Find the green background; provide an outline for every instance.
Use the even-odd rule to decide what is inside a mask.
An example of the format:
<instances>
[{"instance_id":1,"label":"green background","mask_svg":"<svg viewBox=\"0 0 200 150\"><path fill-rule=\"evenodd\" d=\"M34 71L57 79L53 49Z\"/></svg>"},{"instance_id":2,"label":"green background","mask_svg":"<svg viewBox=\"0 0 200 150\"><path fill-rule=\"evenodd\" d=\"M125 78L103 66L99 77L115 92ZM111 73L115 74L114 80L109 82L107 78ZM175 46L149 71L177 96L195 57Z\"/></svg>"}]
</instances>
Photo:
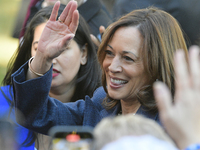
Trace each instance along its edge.
<instances>
[{"instance_id":1,"label":"green background","mask_svg":"<svg viewBox=\"0 0 200 150\"><path fill-rule=\"evenodd\" d=\"M12 34L16 20L17 16L20 6L21 0L0 0L0 85L6 72L6 66L10 58L16 49L18 44L18 39L14 38L12 38Z\"/></svg>"}]
</instances>

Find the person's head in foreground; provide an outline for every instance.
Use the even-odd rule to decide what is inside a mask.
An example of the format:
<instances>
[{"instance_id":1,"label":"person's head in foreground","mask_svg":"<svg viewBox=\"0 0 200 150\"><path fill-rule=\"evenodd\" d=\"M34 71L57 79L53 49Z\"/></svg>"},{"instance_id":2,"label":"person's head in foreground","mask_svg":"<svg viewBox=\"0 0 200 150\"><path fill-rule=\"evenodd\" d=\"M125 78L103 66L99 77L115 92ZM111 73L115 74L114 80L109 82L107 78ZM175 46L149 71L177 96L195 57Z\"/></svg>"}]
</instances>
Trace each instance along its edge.
<instances>
[{"instance_id":1,"label":"person's head in foreground","mask_svg":"<svg viewBox=\"0 0 200 150\"><path fill-rule=\"evenodd\" d=\"M101 150L178 150L177 148L170 143L159 139L153 136L149 135L143 135L141 136L126 136L122 137L117 140L112 142L105 145Z\"/></svg>"},{"instance_id":2,"label":"person's head in foreground","mask_svg":"<svg viewBox=\"0 0 200 150\"><path fill-rule=\"evenodd\" d=\"M136 136L140 137L144 135L150 135L160 140L160 141L164 141L170 145L175 145L159 124L152 120L144 117L140 115L136 115L128 114L129 115L124 115L118 116L114 118L106 118L101 121L95 128L94 130L94 134L96 142L96 149L100 149L107 144L116 141L122 137L127 136Z\"/></svg>"}]
</instances>

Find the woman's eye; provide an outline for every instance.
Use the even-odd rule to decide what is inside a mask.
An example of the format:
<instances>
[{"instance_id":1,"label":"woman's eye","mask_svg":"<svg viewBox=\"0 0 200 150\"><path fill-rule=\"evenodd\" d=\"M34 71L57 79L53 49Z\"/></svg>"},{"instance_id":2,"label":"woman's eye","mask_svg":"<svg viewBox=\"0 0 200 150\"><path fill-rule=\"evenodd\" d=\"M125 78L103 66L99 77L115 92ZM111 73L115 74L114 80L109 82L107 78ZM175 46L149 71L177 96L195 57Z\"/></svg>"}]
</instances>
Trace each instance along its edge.
<instances>
[{"instance_id":1,"label":"woman's eye","mask_svg":"<svg viewBox=\"0 0 200 150\"><path fill-rule=\"evenodd\" d=\"M109 50L105 50L106 55L113 55L113 53Z\"/></svg>"},{"instance_id":2,"label":"woman's eye","mask_svg":"<svg viewBox=\"0 0 200 150\"><path fill-rule=\"evenodd\" d=\"M133 62L135 61L131 58L127 56L124 56L124 59L128 61L133 61Z\"/></svg>"}]
</instances>

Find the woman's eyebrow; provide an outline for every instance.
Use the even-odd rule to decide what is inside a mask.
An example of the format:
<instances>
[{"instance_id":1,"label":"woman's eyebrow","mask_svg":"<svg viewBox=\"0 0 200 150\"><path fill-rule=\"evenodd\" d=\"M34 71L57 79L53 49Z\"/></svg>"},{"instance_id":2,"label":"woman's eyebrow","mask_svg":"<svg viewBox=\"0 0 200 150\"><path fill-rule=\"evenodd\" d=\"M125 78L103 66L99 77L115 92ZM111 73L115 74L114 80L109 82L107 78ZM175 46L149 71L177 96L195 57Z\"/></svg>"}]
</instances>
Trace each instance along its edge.
<instances>
[{"instance_id":1,"label":"woman's eyebrow","mask_svg":"<svg viewBox=\"0 0 200 150\"><path fill-rule=\"evenodd\" d=\"M130 51L123 51L124 54L131 53L132 54L137 58L139 58L136 54Z\"/></svg>"},{"instance_id":2,"label":"woman's eyebrow","mask_svg":"<svg viewBox=\"0 0 200 150\"><path fill-rule=\"evenodd\" d=\"M32 45L39 43L37 42L39 41L35 41Z\"/></svg>"},{"instance_id":3,"label":"woman's eyebrow","mask_svg":"<svg viewBox=\"0 0 200 150\"><path fill-rule=\"evenodd\" d=\"M112 46L108 44L107 46L108 46L112 49L114 48Z\"/></svg>"},{"instance_id":4,"label":"woman's eyebrow","mask_svg":"<svg viewBox=\"0 0 200 150\"><path fill-rule=\"evenodd\" d=\"M136 54L130 51L123 51L124 54L131 53L132 54L137 58L139 58ZM112 49L114 48L112 46L108 44L107 46L108 46Z\"/></svg>"}]
</instances>

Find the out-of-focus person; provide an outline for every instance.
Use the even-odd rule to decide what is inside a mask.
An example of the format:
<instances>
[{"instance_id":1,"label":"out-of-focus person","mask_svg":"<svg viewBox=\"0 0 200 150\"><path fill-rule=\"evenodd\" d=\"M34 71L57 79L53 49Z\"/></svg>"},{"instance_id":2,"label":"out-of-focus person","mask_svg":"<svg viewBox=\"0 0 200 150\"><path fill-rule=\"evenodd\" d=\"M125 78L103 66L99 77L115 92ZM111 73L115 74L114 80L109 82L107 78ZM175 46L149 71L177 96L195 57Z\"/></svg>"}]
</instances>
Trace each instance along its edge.
<instances>
[{"instance_id":1,"label":"out-of-focus person","mask_svg":"<svg viewBox=\"0 0 200 150\"><path fill-rule=\"evenodd\" d=\"M170 147L176 149L175 145L171 139L165 132L161 126L151 119L145 118L142 116L129 114L127 115L118 116L114 118L107 118L103 119L99 124L98 123L94 130L94 134L96 143L95 145L97 149L98 150L102 149L104 146L108 144L113 142L113 144L108 148L114 149L121 144L117 143L120 142L119 138L126 137L138 137L138 142L139 140L140 142L139 138L143 136L144 135L150 135L157 139L161 141L165 141L168 148ZM133 140L132 143L134 145L140 145L139 143L135 143L137 140ZM149 147L149 149L154 149L153 143L152 142L152 147ZM131 148L130 143L126 146ZM160 147L162 147L162 144L160 144ZM138 148L134 148L138 150L140 149ZM116 147L113 146L116 145ZM143 142L145 141L144 139Z\"/></svg>"},{"instance_id":2,"label":"out-of-focus person","mask_svg":"<svg viewBox=\"0 0 200 150\"><path fill-rule=\"evenodd\" d=\"M187 44L188 47L192 45L196 44L200 45L200 26L199 28L200 20L200 8L199 10L200 5L200 1L198 0L116 0L115 4L113 7L112 15L114 20L134 10L139 9L146 8L150 6L154 6L159 8L169 13L178 20L184 32L184 34Z\"/></svg>"},{"instance_id":3,"label":"out-of-focus person","mask_svg":"<svg viewBox=\"0 0 200 150\"><path fill-rule=\"evenodd\" d=\"M100 40L101 40L101 35L99 32L99 28L102 24L102 26L107 27L111 22L112 24L112 18L99 0L76 0L78 4L78 10L80 14L81 14L88 24L90 28L91 33ZM20 34L20 38L22 37L25 31L25 27L27 23L34 15L40 9L50 5L54 5L57 0L31 0L29 7L27 11L26 17L24 21L24 24L22 30ZM70 0L60 0L61 3L66 5Z\"/></svg>"}]
</instances>

